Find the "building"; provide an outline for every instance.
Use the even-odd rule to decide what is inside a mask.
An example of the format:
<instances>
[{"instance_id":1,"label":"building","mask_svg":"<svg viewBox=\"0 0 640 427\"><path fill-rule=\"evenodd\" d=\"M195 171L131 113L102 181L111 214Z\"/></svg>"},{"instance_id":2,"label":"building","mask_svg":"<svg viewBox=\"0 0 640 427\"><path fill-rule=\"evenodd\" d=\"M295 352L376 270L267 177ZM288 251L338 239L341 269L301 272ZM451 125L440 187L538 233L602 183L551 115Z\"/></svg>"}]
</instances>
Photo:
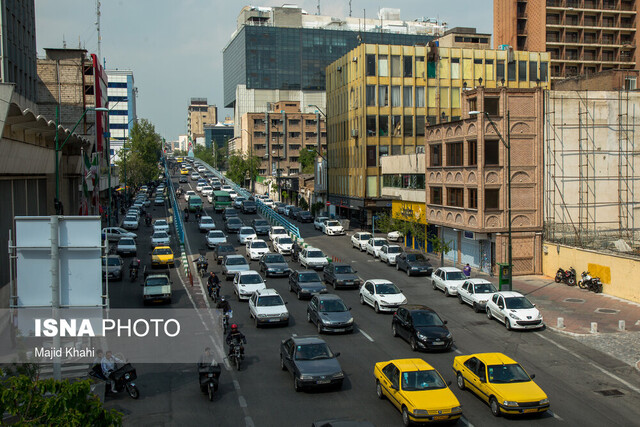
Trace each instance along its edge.
<instances>
[{"instance_id":1,"label":"building","mask_svg":"<svg viewBox=\"0 0 640 427\"><path fill-rule=\"evenodd\" d=\"M491 34L483 33L477 33L476 28L460 27L455 27L444 32L444 34L437 39L439 47L454 47L472 49L491 49Z\"/></svg>"},{"instance_id":2,"label":"building","mask_svg":"<svg viewBox=\"0 0 640 427\"><path fill-rule=\"evenodd\" d=\"M391 208L391 199L382 196L380 178L380 159L389 155L414 154L424 150L425 125L459 120L462 115L461 92L479 84L490 89L500 86L514 88L547 87L549 53L514 52L484 49L439 48L433 44L426 46L403 46L362 44L327 67L327 106L329 181L329 200L341 216L365 219L368 224L374 212Z\"/></svg>"},{"instance_id":3,"label":"building","mask_svg":"<svg viewBox=\"0 0 640 427\"><path fill-rule=\"evenodd\" d=\"M233 138L234 132L234 128L233 123L223 123L219 122L213 125L207 123L204 128L205 145L207 149L219 150L225 146L229 139Z\"/></svg>"},{"instance_id":4,"label":"building","mask_svg":"<svg viewBox=\"0 0 640 427\"><path fill-rule=\"evenodd\" d=\"M268 112L268 105L283 100L300 102L302 112L313 112L314 108L308 106L315 105L325 111L325 67L362 43L381 43L410 45L427 43L435 37L443 34L445 27L434 20L423 18L412 21L401 20L399 9L381 9L376 18L336 17L310 14L297 6L285 5L281 7L262 7L246 6L240 11L236 30L223 50L224 80L224 105L228 108L234 108L235 136L240 134L240 118L246 113Z\"/></svg>"},{"instance_id":5,"label":"building","mask_svg":"<svg viewBox=\"0 0 640 427\"><path fill-rule=\"evenodd\" d=\"M543 122L543 92L541 88L526 89L492 88L480 87L463 92L461 103L462 119L427 127L426 148L426 221L439 227L439 237L450 244L451 250L444 256L456 263L489 271L497 263L506 263L508 259L508 229L510 216L512 226L513 274L540 274L542 270L543 194L544 151Z\"/></svg>"},{"instance_id":6,"label":"building","mask_svg":"<svg viewBox=\"0 0 640 427\"><path fill-rule=\"evenodd\" d=\"M637 53L639 40L636 33L640 28L640 22L637 17L638 2L634 0L554 0L538 1L516 0L494 0L494 47L507 44L517 50L546 51L551 54L550 71L552 81L579 74L590 74L611 69L639 69Z\"/></svg>"},{"instance_id":7,"label":"building","mask_svg":"<svg viewBox=\"0 0 640 427\"><path fill-rule=\"evenodd\" d=\"M136 110L136 103L137 89L134 84L134 78L132 70L119 70L106 70L108 81L109 119L110 145L110 150L111 164L115 164L118 160L118 153L127 139L137 117Z\"/></svg>"},{"instance_id":8,"label":"building","mask_svg":"<svg viewBox=\"0 0 640 427\"><path fill-rule=\"evenodd\" d=\"M554 90L559 91L567 91L571 90L582 91L588 90L597 91L623 91L636 90L640 70L607 70L598 73L585 75L580 75L568 77L562 80L556 80L554 83Z\"/></svg>"},{"instance_id":9,"label":"building","mask_svg":"<svg viewBox=\"0 0 640 427\"><path fill-rule=\"evenodd\" d=\"M204 128L205 124L215 125L217 122L217 107L214 105L208 105L207 98L191 98L188 108L187 125L187 134L188 140L191 144L195 144L199 141L204 144L204 139L205 135Z\"/></svg>"}]
</instances>

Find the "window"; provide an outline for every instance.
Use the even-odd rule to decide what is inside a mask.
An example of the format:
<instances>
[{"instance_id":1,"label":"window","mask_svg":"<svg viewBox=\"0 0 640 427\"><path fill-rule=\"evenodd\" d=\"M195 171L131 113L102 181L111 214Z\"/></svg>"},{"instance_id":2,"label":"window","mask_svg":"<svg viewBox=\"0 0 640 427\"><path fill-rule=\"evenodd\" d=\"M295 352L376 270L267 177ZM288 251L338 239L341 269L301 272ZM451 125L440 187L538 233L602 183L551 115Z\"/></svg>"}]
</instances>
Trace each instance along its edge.
<instances>
[{"instance_id":1,"label":"window","mask_svg":"<svg viewBox=\"0 0 640 427\"><path fill-rule=\"evenodd\" d=\"M434 144L430 145L430 166L435 167L443 166L442 165L442 145L440 144Z\"/></svg>"},{"instance_id":2,"label":"window","mask_svg":"<svg viewBox=\"0 0 640 427\"><path fill-rule=\"evenodd\" d=\"M391 115L391 120L392 136L396 137L400 137L402 135L402 131L401 116L399 115L393 115L392 117Z\"/></svg>"},{"instance_id":3,"label":"window","mask_svg":"<svg viewBox=\"0 0 640 427\"><path fill-rule=\"evenodd\" d=\"M499 165L499 147L500 141L489 141L485 140L485 165Z\"/></svg>"},{"instance_id":4,"label":"window","mask_svg":"<svg viewBox=\"0 0 640 427\"><path fill-rule=\"evenodd\" d=\"M525 61L518 61L518 80L522 82L527 80L527 62Z\"/></svg>"},{"instance_id":5,"label":"window","mask_svg":"<svg viewBox=\"0 0 640 427\"><path fill-rule=\"evenodd\" d=\"M367 149L367 167L374 167L377 165L376 158L376 147L374 146L368 146Z\"/></svg>"},{"instance_id":6,"label":"window","mask_svg":"<svg viewBox=\"0 0 640 427\"><path fill-rule=\"evenodd\" d=\"M388 56L386 55L379 55L378 58L378 76L383 77L388 77L389 75L388 62Z\"/></svg>"},{"instance_id":7,"label":"window","mask_svg":"<svg viewBox=\"0 0 640 427\"><path fill-rule=\"evenodd\" d=\"M478 111L477 106L477 98L468 98L469 111Z\"/></svg>"},{"instance_id":8,"label":"window","mask_svg":"<svg viewBox=\"0 0 640 427\"><path fill-rule=\"evenodd\" d=\"M376 104L376 86L374 85L367 85L366 88L366 105L369 106L375 106Z\"/></svg>"},{"instance_id":9,"label":"window","mask_svg":"<svg viewBox=\"0 0 640 427\"><path fill-rule=\"evenodd\" d=\"M548 63L546 62L541 62L540 65L540 80L544 82L546 82L548 78Z\"/></svg>"},{"instance_id":10,"label":"window","mask_svg":"<svg viewBox=\"0 0 640 427\"><path fill-rule=\"evenodd\" d=\"M403 135L409 137L413 136L413 116L404 116Z\"/></svg>"},{"instance_id":11,"label":"window","mask_svg":"<svg viewBox=\"0 0 640 427\"><path fill-rule=\"evenodd\" d=\"M537 81L538 79L537 61L530 61L529 64L529 80L532 81Z\"/></svg>"},{"instance_id":12,"label":"window","mask_svg":"<svg viewBox=\"0 0 640 427\"><path fill-rule=\"evenodd\" d=\"M516 71L516 61L510 61L509 63L508 61L507 71L507 75L508 81L516 81L516 76L517 78Z\"/></svg>"},{"instance_id":13,"label":"window","mask_svg":"<svg viewBox=\"0 0 640 427\"><path fill-rule=\"evenodd\" d=\"M378 89L379 96L378 97L379 107L384 107L389 105L388 92L388 86L379 86Z\"/></svg>"},{"instance_id":14,"label":"window","mask_svg":"<svg viewBox=\"0 0 640 427\"><path fill-rule=\"evenodd\" d=\"M477 189L475 188L469 188L468 191L468 208L471 209L477 209Z\"/></svg>"},{"instance_id":15,"label":"window","mask_svg":"<svg viewBox=\"0 0 640 427\"><path fill-rule=\"evenodd\" d=\"M477 141L468 141L467 145L468 147L468 166L476 166L477 164Z\"/></svg>"},{"instance_id":16,"label":"window","mask_svg":"<svg viewBox=\"0 0 640 427\"><path fill-rule=\"evenodd\" d=\"M425 107L425 88L423 87L416 87L415 94L415 106L419 108L421 107Z\"/></svg>"},{"instance_id":17,"label":"window","mask_svg":"<svg viewBox=\"0 0 640 427\"><path fill-rule=\"evenodd\" d=\"M403 73L403 77L412 77L413 62L413 58L410 56L404 56L403 59L404 59L403 64L404 62Z\"/></svg>"},{"instance_id":18,"label":"window","mask_svg":"<svg viewBox=\"0 0 640 427\"><path fill-rule=\"evenodd\" d=\"M496 98L486 97L484 101L485 103L485 112L491 115L495 116L499 115L499 98Z\"/></svg>"},{"instance_id":19,"label":"window","mask_svg":"<svg viewBox=\"0 0 640 427\"><path fill-rule=\"evenodd\" d=\"M389 146L387 145L381 145L379 148L379 156L381 157L390 155L389 154Z\"/></svg>"},{"instance_id":20,"label":"window","mask_svg":"<svg viewBox=\"0 0 640 427\"><path fill-rule=\"evenodd\" d=\"M460 92L460 88L453 88L452 86L451 91L451 108L454 109L459 109L460 107L460 99L461 101Z\"/></svg>"},{"instance_id":21,"label":"window","mask_svg":"<svg viewBox=\"0 0 640 427\"><path fill-rule=\"evenodd\" d=\"M457 143L447 143L447 166L463 166L463 145L462 141Z\"/></svg>"},{"instance_id":22,"label":"window","mask_svg":"<svg viewBox=\"0 0 640 427\"><path fill-rule=\"evenodd\" d=\"M296 126L300 125L300 120L298 119L290 119L289 122L289 126Z\"/></svg>"},{"instance_id":23,"label":"window","mask_svg":"<svg viewBox=\"0 0 640 427\"><path fill-rule=\"evenodd\" d=\"M416 64L415 77L420 78L424 78L428 76L425 76L425 58L421 56L416 56L415 60ZM428 77L435 77L435 71L433 76L429 75Z\"/></svg>"},{"instance_id":24,"label":"window","mask_svg":"<svg viewBox=\"0 0 640 427\"><path fill-rule=\"evenodd\" d=\"M401 63L400 56L396 55L392 55L391 58L391 76L394 77L399 77L402 75L401 72Z\"/></svg>"},{"instance_id":25,"label":"window","mask_svg":"<svg viewBox=\"0 0 640 427\"><path fill-rule=\"evenodd\" d=\"M366 124L367 136L376 136L376 116L372 116L370 115L366 117Z\"/></svg>"},{"instance_id":26,"label":"window","mask_svg":"<svg viewBox=\"0 0 640 427\"><path fill-rule=\"evenodd\" d=\"M376 74L376 59L375 54L367 54L366 57L366 75L369 76L375 76Z\"/></svg>"},{"instance_id":27,"label":"window","mask_svg":"<svg viewBox=\"0 0 640 427\"><path fill-rule=\"evenodd\" d=\"M379 123L379 131L378 135L381 136L388 136L389 134L389 116L380 116L378 117Z\"/></svg>"},{"instance_id":28,"label":"window","mask_svg":"<svg viewBox=\"0 0 640 427\"><path fill-rule=\"evenodd\" d=\"M494 63L493 59L486 59L485 62L485 75L487 80L492 80L494 75Z\"/></svg>"},{"instance_id":29,"label":"window","mask_svg":"<svg viewBox=\"0 0 640 427\"><path fill-rule=\"evenodd\" d=\"M499 210L499 189L485 189L485 210Z\"/></svg>"},{"instance_id":30,"label":"window","mask_svg":"<svg viewBox=\"0 0 640 427\"><path fill-rule=\"evenodd\" d=\"M497 82L502 82L505 78L505 67L504 60L499 60L497 61L496 74L496 78Z\"/></svg>"},{"instance_id":31,"label":"window","mask_svg":"<svg viewBox=\"0 0 640 427\"><path fill-rule=\"evenodd\" d=\"M406 107L412 107L413 105L413 87L411 86L404 86L403 89L403 106Z\"/></svg>"},{"instance_id":32,"label":"window","mask_svg":"<svg viewBox=\"0 0 640 427\"><path fill-rule=\"evenodd\" d=\"M463 202L463 188L447 188L447 205L455 207L464 207Z\"/></svg>"},{"instance_id":33,"label":"window","mask_svg":"<svg viewBox=\"0 0 640 427\"><path fill-rule=\"evenodd\" d=\"M460 77L460 58L451 58L451 78L454 79L459 79Z\"/></svg>"},{"instance_id":34,"label":"window","mask_svg":"<svg viewBox=\"0 0 640 427\"><path fill-rule=\"evenodd\" d=\"M442 205L442 187L430 187L430 203L433 204L438 205Z\"/></svg>"},{"instance_id":35,"label":"window","mask_svg":"<svg viewBox=\"0 0 640 427\"><path fill-rule=\"evenodd\" d=\"M401 93L400 86L392 86L391 89L391 103L392 107L400 107L401 105Z\"/></svg>"},{"instance_id":36,"label":"window","mask_svg":"<svg viewBox=\"0 0 640 427\"><path fill-rule=\"evenodd\" d=\"M421 115L417 115L419 116L416 116L416 136L420 137L421 136L425 136L425 116Z\"/></svg>"}]
</instances>

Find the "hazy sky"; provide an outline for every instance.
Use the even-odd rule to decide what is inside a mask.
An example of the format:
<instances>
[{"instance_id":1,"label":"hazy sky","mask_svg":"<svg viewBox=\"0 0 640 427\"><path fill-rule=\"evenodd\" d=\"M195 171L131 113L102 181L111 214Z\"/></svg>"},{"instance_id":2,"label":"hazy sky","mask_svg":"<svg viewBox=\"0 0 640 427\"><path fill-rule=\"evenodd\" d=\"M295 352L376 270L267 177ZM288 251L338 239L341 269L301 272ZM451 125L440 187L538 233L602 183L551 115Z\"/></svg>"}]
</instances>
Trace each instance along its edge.
<instances>
[{"instance_id":1,"label":"hazy sky","mask_svg":"<svg viewBox=\"0 0 640 427\"><path fill-rule=\"evenodd\" d=\"M186 111L190 97L207 97L210 104L218 105L219 117L232 116L233 110L223 108L223 92L222 51L236 27L236 19L242 7L249 4L259 6L280 6L287 2L262 1L176 0L101 0L101 55L106 61L107 68L131 69L138 89L137 112L139 117L149 119L161 135L169 140L177 139L178 135L186 133ZM44 57L44 47L62 47L64 40L69 48L81 46L91 53L97 53L98 41L96 25L96 0L35 0L38 56ZM384 2L373 2L369 0L351 0L352 16L362 17L366 8L366 17L375 17L378 8L391 7L400 9L402 19L411 20L422 17L434 18L447 22L449 28L460 26L476 27L480 32L492 33L493 4L491 0L396 0ZM321 15L349 16L349 0L321 0ZM317 0L289 1L312 13L317 13Z\"/></svg>"}]
</instances>

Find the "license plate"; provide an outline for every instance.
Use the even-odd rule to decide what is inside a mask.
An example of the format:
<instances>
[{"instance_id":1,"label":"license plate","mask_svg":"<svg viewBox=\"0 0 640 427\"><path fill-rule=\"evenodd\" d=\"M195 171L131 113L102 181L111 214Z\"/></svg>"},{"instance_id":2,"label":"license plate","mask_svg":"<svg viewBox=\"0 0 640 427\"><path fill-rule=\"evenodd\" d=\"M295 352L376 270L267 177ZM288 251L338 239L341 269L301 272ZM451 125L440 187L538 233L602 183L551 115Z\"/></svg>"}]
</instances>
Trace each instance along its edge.
<instances>
[{"instance_id":1,"label":"license plate","mask_svg":"<svg viewBox=\"0 0 640 427\"><path fill-rule=\"evenodd\" d=\"M537 412L537 409L526 409L525 408L524 413L528 413Z\"/></svg>"},{"instance_id":2,"label":"license plate","mask_svg":"<svg viewBox=\"0 0 640 427\"><path fill-rule=\"evenodd\" d=\"M434 345L443 345L446 343L439 341L431 343Z\"/></svg>"},{"instance_id":3,"label":"license plate","mask_svg":"<svg viewBox=\"0 0 640 427\"><path fill-rule=\"evenodd\" d=\"M448 416L436 416L432 419L437 420L445 420L449 418Z\"/></svg>"},{"instance_id":4,"label":"license plate","mask_svg":"<svg viewBox=\"0 0 640 427\"><path fill-rule=\"evenodd\" d=\"M333 330L336 332L343 332L346 330L343 328L338 328Z\"/></svg>"},{"instance_id":5,"label":"license plate","mask_svg":"<svg viewBox=\"0 0 640 427\"><path fill-rule=\"evenodd\" d=\"M329 384L330 382L330 380L320 380L315 383L319 384Z\"/></svg>"},{"instance_id":6,"label":"license plate","mask_svg":"<svg viewBox=\"0 0 640 427\"><path fill-rule=\"evenodd\" d=\"M279 319L269 319L269 322L275 322L279 321Z\"/></svg>"},{"instance_id":7,"label":"license plate","mask_svg":"<svg viewBox=\"0 0 640 427\"><path fill-rule=\"evenodd\" d=\"M353 282L349 281L345 281L344 284L345 285L353 285Z\"/></svg>"}]
</instances>

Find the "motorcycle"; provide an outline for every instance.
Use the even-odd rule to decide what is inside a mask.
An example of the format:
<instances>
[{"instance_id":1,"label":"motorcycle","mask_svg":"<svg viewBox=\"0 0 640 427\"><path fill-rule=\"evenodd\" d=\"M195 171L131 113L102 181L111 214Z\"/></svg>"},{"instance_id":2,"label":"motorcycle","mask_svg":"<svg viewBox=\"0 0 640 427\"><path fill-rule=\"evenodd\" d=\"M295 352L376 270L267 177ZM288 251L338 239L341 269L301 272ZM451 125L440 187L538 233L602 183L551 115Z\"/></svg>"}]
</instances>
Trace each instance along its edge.
<instances>
[{"instance_id":1,"label":"motorcycle","mask_svg":"<svg viewBox=\"0 0 640 427\"><path fill-rule=\"evenodd\" d=\"M563 282L569 286L576 286L576 272L574 268L570 266L570 269L566 270L559 268L556 274L555 281L557 283Z\"/></svg>"},{"instance_id":2,"label":"motorcycle","mask_svg":"<svg viewBox=\"0 0 640 427\"><path fill-rule=\"evenodd\" d=\"M150 226L152 221L151 222L151 217L149 216L145 216L145 222L146 226Z\"/></svg>"},{"instance_id":3,"label":"motorcycle","mask_svg":"<svg viewBox=\"0 0 640 427\"><path fill-rule=\"evenodd\" d=\"M138 276L138 272L139 268L136 266L132 266L130 269L130 280L131 282L135 282L137 280Z\"/></svg>"},{"instance_id":4,"label":"motorcycle","mask_svg":"<svg viewBox=\"0 0 640 427\"><path fill-rule=\"evenodd\" d=\"M134 382L137 377L136 370L128 362L121 367L112 372L112 376L115 382L115 389L117 393L119 393L126 390L130 397L134 399L138 399L140 394L138 389ZM99 363L94 365L89 373L90 376L99 380L106 382L106 394L111 393L110 379L105 377L102 371L101 364Z\"/></svg>"},{"instance_id":5,"label":"motorcycle","mask_svg":"<svg viewBox=\"0 0 640 427\"><path fill-rule=\"evenodd\" d=\"M197 264L197 270L200 277L204 277L207 273L208 267L208 263L206 262L199 261Z\"/></svg>"},{"instance_id":6,"label":"motorcycle","mask_svg":"<svg viewBox=\"0 0 640 427\"><path fill-rule=\"evenodd\" d=\"M229 329L229 319L231 316L229 312L225 312L222 317L222 320L223 334L226 335Z\"/></svg>"},{"instance_id":7,"label":"motorcycle","mask_svg":"<svg viewBox=\"0 0 640 427\"><path fill-rule=\"evenodd\" d=\"M218 390L219 379L221 372L221 367L217 364L212 364L208 366L199 366L199 382L200 388L203 393L207 393L210 401L214 400L213 399L214 392Z\"/></svg>"},{"instance_id":8,"label":"motorcycle","mask_svg":"<svg viewBox=\"0 0 640 427\"><path fill-rule=\"evenodd\" d=\"M556 283L559 283L563 281L564 279L565 271L561 268L559 268L556 273L555 280Z\"/></svg>"},{"instance_id":9,"label":"motorcycle","mask_svg":"<svg viewBox=\"0 0 640 427\"><path fill-rule=\"evenodd\" d=\"M596 293L601 293L603 288L600 278L596 277L592 277L588 271L586 271L581 273L581 279L578 283L578 286L582 289L587 289Z\"/></svg>"},{"instance_id":10,"label":"motorcycle","mask_svg":"<svg viewBox=\"0 0 640 427\"><path fill-rule=\"evenodd\" d=\"M236 338L231 344L230 356L229 357L231 365L235 365L236 369L239 371L241 367L241 362L244 358L244 349L240 340Z\"/></svg>"}]
</instances>

